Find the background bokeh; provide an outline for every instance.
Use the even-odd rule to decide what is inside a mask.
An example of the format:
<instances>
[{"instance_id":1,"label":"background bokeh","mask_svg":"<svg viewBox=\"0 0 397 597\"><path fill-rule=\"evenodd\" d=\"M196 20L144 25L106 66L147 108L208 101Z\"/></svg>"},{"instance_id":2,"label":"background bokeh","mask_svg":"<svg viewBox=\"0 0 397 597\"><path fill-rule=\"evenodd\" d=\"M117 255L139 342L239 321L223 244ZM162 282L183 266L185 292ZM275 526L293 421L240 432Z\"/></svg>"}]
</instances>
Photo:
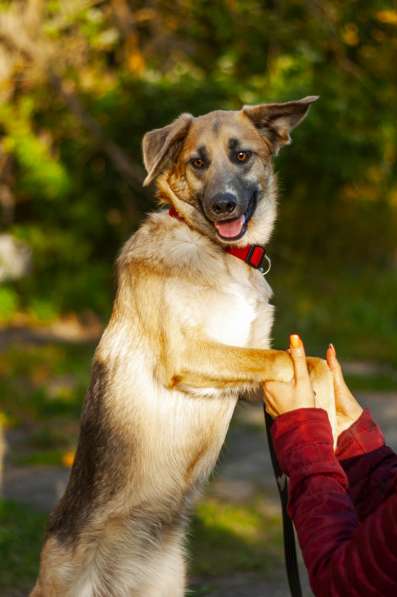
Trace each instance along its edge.
<instances>
[{"instance_id":1,"label":"background bokeh","mask_svg":"<svg viewBox=\"0 0 397 597\"><path fill-rule=\"evenodd\" d=\"M269 280L275 292L276 317L274 345L284 347L290 330L302 333L311 353L318 353L332 340L345 360L350 361L354 387L388 391L394 387L392 368L397 364L397 2L383 0L173 0L103 0L0 0L0 406L2 426L7 429L9 478L12 487L21 483L18 471L34 474L70 465L75 444L80 406L87 382L93 343L109 315L114 289L113 263L121 246L154 205L152 190L144 190L140 143L145 131L166 124L184 110L198 115L213 109L235 109L244 104L295 99L308 95L321 95L307 119L293 134L294 144L282 151L276 162L280 185L280 215L269 251L274 265ZM0 551L6 571L0 584L16 596L35 574L42 516L24 509L30 536L17 534L22 507L5 500L1 507ZM233 550L230 567L251 573L264 558L251 532L264 512L252 502L247 511L231 513L253 549L242 562ZM195 522L203 555L214 530L220 553L224 547L216 528L228 518L215 499L203 505ZM31 491L22 483L20 491L9 489L9 495L18 501ZM15 551L22 551L24 573L16 576ZM43 510L51 506L51 498L45 499L33 506ZM195 572L210 575L212 559Z\"/></svg>"}]
</instances>

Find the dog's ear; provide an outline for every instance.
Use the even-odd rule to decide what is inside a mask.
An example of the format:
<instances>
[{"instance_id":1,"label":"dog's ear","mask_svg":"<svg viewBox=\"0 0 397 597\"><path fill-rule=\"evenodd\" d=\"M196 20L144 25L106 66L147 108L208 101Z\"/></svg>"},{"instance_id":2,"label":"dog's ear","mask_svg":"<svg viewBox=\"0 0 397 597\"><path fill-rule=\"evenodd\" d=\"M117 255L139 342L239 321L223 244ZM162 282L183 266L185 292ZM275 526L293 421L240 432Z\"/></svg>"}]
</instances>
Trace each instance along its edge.
<instances>
[{"instance_id":1,"label":"dog's ear","mask_svg":"<svg viewBox=\"0 0 397 597\"><path fill-rule=\"evenodd\" d=\"M180 149L190 127L193 117L192 115L185 113L179 116L173 123L162 128L151 131L145 134L142 142L143 158L144 164L148 174L143 183L143 186L148 186L170 160L175 159Z\"/></svg>"},{"instance_id":2,"label":"dog's ear","mask_svg":"<svg viewBox=\"0 0 397 597\"><path fill-rule=\"evenodd\" d=\"M309 96L299 100L280 103L261 104L252 106L244 106L241 111L248 116L260 133L271 141L276 155L282 146L291 143L290 132L293 129L304 119L310 107L320 96Z\"/></svg>"}]
</instances>

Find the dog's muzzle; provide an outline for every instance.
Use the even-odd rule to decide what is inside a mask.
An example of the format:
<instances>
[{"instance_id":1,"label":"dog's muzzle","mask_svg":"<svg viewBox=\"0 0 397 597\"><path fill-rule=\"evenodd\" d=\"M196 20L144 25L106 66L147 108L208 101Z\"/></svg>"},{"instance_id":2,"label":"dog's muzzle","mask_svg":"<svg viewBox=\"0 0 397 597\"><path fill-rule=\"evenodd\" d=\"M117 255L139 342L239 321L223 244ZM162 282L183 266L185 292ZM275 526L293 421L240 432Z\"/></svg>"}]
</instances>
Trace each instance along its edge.
<instances>
[{"instance_id":1,"label":"dog's muzzle","mask_svg":"<svg viewBox=\"0 0 397 597\"><path fill-rule=\"evenodd\" d=\"M206 217L215 227L218 235L222 240L229 241L234 241L240 239L245 233L247 229L248 223L255 211L257 204L257 191L255 190L251 195L248 201L241 201L231 192L219 193L213 196L204 209Z\"/></svg>"}]
</instances>

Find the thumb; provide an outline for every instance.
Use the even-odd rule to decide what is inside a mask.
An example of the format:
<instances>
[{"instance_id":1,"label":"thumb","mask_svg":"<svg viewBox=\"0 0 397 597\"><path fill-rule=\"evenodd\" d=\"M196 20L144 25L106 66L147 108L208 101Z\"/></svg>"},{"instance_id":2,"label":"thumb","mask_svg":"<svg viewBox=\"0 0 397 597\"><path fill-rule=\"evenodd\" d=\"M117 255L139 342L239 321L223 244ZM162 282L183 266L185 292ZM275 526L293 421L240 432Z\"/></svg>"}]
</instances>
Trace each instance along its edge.
<instances>
[{"instance_id":1,"label":"thumb","mask_svg":"<svg viewBox=\"0 0 397 597\"><path fill-rule=\"evenodd\" d=\"M293 362L295 377L295 381L300 380L309 379L309 375L306 362L306 357L303 343L299 335L293 333L290 337L290 347L289 352L291 356Z\"/></svg>"},{"instance_id":2,"label":"thumb","mask_svg":"<svg viewBox=\"0 0 397 597\"><path fill-rule=\"evenodd\" d=\"M263 385L264 393L266 398L267 398L279 395L284 389L285 387L289 385L288 383L279 381L266 381Z\"/></svg>"},{"instance_id":3,"label":"thumb","mask_svg":"<svg viewBox=\"0 0 397 597\"><path fill-rule=\"evenodd\" d=\"M264 391L264 395L263 395L266 411L274 418L281 414L281 413L285 411L285 392L290 386L290 384L285 382L268 381L264 383L263 387Z\"/></svg>"}]
</instances>

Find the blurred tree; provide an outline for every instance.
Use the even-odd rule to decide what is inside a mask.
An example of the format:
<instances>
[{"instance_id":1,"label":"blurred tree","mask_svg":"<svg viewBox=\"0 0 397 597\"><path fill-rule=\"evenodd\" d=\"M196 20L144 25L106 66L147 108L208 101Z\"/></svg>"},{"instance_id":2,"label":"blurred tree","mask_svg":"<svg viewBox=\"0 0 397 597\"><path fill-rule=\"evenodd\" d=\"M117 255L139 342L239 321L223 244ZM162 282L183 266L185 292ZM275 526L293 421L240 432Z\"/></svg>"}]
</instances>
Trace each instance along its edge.
<instances>
[{"instance_id":1,"label":"blurred tree","mask_svg":"<svg viewBox=\"0 0 397 597\"><path fill-rule=\"evenodd\" d=\"M397 5L393 1L323 0L198 0L176 0L171 7L166 1L91 0L0 0L0 207L2 226L31 247L35 264L31 276L7 285L8 302L39 316L90 308L102 314L107 312L111 295L111 264L120 244L137 224L153 200L139 186L143 177L139 142L144 131L166 123L183 110L198 114L217 108L238 108L245 103L291 99L310 94L321 95L304 126L296 132L297 144L283 151L277 164L281 174L281 215L272 249L283 265L301 270L308 259L329 266L342 262L353 267L362 262L385 268L396 254L397 168L397 73L395 62L397 47Z\"/></svg>"}]
</instances>

